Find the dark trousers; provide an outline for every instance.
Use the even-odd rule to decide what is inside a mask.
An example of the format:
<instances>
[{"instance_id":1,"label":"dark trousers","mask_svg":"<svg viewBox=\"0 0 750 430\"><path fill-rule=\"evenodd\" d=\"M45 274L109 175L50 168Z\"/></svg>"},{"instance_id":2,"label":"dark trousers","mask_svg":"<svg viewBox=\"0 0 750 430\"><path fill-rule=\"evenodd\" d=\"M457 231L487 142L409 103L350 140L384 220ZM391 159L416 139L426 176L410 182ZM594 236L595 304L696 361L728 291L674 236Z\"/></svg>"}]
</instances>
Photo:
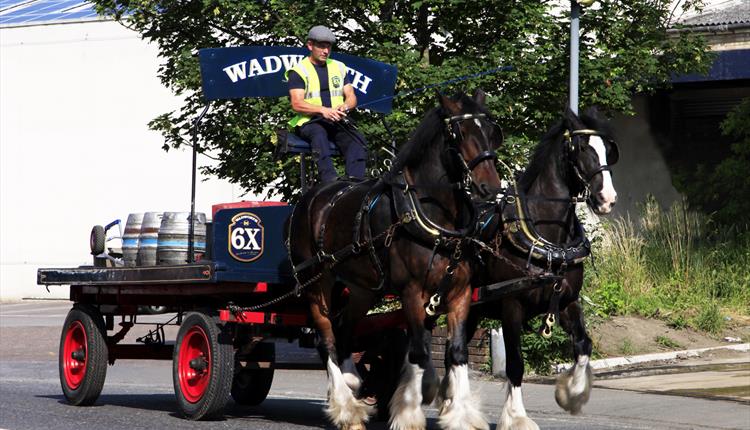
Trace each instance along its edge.
<instances>
[{"instance_id":1,"label":"dark trousers","mask_svg":"<svg viewBox=\"0 0 750 430\"><path fill-rule=\"evenodd\" d=\"M318 121L311 123L307 123L301 126L298 131L299 136L310 142L315 155L320 179L324 183L336 181L337 175L331 156L329 141L334 142L344 156L346 175L357 178L364 178L367 155L364 138L354 129L344 124L336 124L326 121Z\"/></svg>"}]
</instances>

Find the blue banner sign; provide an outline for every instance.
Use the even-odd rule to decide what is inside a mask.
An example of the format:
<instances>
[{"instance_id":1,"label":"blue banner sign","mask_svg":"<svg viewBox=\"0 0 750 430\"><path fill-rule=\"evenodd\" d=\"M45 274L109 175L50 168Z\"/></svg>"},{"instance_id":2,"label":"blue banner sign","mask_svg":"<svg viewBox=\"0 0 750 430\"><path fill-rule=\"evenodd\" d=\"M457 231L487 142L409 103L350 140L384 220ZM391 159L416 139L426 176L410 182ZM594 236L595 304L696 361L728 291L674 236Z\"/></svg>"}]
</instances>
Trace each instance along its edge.
<instances>
[{"instance_id":1,"label":"blue banner sign","mask_svg":"<svg viewBox=\"0 0 750 430\"><path fill-rule=\"evenodd\" d=\"M288 95L287 82L284 75L287 70L295 66L300 60L309 55L309 51L305 48L266 46L250 46L248 47L210 48L199 50L199 57L204 97L208 100L229 99L248 97L280 97ZM390 114L397 73L397 68L391 65L342 53L334 52L331 57L346 64L360 106L366 104L367 109Z\"/></svg>"}]
</instances>

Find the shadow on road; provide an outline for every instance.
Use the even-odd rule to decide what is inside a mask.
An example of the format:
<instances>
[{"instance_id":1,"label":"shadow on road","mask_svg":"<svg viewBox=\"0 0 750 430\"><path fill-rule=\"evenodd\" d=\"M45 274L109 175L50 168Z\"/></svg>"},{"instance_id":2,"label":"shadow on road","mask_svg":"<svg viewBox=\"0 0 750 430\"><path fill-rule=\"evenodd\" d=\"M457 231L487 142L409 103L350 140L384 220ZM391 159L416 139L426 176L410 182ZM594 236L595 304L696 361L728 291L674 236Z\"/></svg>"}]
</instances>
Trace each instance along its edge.
<instances>
[{"instance_id":1,"label":"shadow on road","mask_svg":"<svg viewBox=\"0 0 750 430\"><path fill-rule=\"evenodd\" d=\"M230 400L225 411L225 418L215 421L232 420L230 421L249 419L256 425L259 419L275 423L284 422L289 424L302 425L310 428L335 429L328 421L324 413L325 404L322 400L314 399L288 399L268 398L259 406L245 406L239 405ZM178 411L174 396L170 394L103 394L91 408L110 406L131 408L140 410L159 411L167 413L172 417L183 418ZM373 421L367 424L367 430L388 430L388 422L377 422ZM38 395L35 397L55 400L61 404L68 405L63 395ZM427 418L427 429L438 429L437 419Z\"/></svg>"},{"instance_id":2,"label":"shadow on road","mask_svg":"<svg viewBox=\"0 0 750 430\"><path fill-rule=\"evenodd\" d=\"M292 424L303 425L313 428L334 429L327 419L324 412L325 402L317 399L282 399L268 398L260 405L251 407L238 405L234 403L229 404L226 412L227 418L251 418L255 420L262 419L274 422L284 422ZM371 421L367 425L367 430L388 430L388 422L374 421L375 417L371 417ZM438 429L437 420L428 418L427 423L429 429Z\"/></svg>"},{"instance_id":3,"label":"shadow on road","mask_svg":"<svg viewBox=\"0 0 750 430\"><path fill-rule=\"evenodd\" d=\"M112 406L125 407L143 410L148 410L168 412L175 416L180 416L177 412L177 406L174 395L168 394L102 394L94 405L86 407L93 408L104 406ZM59 404L69 405L63 395L37 395L36 398L44 398L57 400Z\"/></svg>"}]
</instances>

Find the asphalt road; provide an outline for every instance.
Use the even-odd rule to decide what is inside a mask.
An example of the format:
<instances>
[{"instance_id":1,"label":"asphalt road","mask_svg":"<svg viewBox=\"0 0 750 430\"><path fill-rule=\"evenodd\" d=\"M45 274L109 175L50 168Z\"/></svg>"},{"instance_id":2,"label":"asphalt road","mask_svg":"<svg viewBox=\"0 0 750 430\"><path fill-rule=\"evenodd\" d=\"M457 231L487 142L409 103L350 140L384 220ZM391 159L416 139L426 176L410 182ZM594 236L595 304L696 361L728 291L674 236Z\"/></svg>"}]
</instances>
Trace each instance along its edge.
<instances>
[{"instance_id":1,"label":"asphalt road","mask_svg":"<svg viewBox=\"0 0 750 430\"><path fill-rule=\"evenodd\" d=\"M212 422L190 422L179 417L174 397L171 376L171 363L164 361L145 361L123 360L108 368L107 379L101 397L93 407L73 407L66 404L61 392L57 371L57 352L60 328L70 304L66 302L27 302L19 304L0 304L0 429L105 429L118 430L147 428L184 429L294 429L329 428L322 412L326 387L326 374L321 371L278 370L269 398L258 407L240 407L229 401L225 419ZM579 417L567 415L556 406L553 396L553 387L548 385L524 384L527 412L544 429L750 429L750 405L743 403L595 388L590 402ZM482 408L494 429L500 410L500 382L477 379L472 383L480 398ZM435 408L427 410L429 429L437 429ZM288 346L282 349L298 359L304 359L310 351L297 352ZM387 429L383 422L367 425L370 430Z\"/></svg>"}]
</instances>

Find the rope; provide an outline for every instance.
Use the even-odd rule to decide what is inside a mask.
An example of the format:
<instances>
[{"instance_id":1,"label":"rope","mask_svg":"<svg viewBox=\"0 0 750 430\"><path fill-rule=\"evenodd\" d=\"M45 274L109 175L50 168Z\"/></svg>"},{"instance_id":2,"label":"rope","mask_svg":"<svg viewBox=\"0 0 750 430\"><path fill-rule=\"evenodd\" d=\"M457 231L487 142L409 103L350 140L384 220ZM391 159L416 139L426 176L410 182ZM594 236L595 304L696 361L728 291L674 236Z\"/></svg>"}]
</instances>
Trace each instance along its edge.
<instances>
[{"instance_id":1,"label":"rope","mask_svg":"<svg viewBox=\"0 0 750 430\"><path fill-rule=\"evenodd\" d=\"M433 88L450 85L456 83L503 71L508 71L513 70L513 66L502 66L496 68L472 74L462 76L438 83L432 84L419 88L411 90L403 91L394 95L384 97L365 103L358 105L355 109L385 101L407 96L428 90Z\"/></svg>"}]
</instances>

